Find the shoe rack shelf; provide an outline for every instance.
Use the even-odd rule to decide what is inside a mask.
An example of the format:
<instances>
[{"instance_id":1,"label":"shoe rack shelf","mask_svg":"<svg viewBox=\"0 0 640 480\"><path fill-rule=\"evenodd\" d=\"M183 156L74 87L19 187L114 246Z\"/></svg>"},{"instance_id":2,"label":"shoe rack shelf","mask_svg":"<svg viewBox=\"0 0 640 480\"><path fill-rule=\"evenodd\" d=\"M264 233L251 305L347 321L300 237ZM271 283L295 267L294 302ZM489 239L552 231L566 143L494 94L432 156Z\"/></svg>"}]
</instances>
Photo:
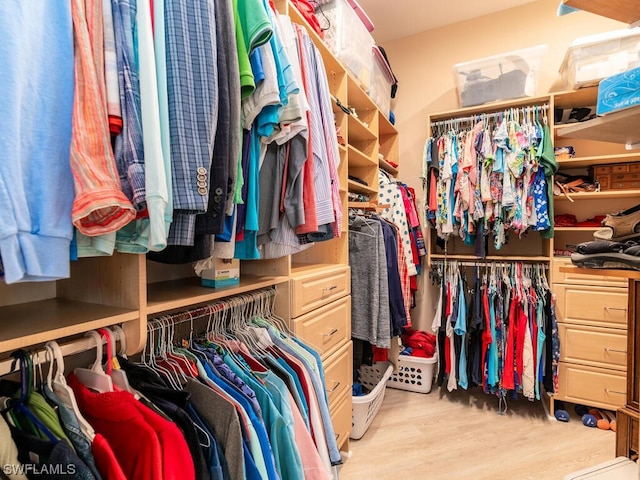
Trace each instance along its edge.
<instances>
[{"instance_id":1,"label":"shoe rack shelf","mask_svg":"<svg viewBox=\"0 0 640 480\"><path fill-rule=\"evenodd\" d=\"M626 23L632 25L640 22L640 3L636 0L562 0L565 5Z\"/></svg>"}]
</instances>

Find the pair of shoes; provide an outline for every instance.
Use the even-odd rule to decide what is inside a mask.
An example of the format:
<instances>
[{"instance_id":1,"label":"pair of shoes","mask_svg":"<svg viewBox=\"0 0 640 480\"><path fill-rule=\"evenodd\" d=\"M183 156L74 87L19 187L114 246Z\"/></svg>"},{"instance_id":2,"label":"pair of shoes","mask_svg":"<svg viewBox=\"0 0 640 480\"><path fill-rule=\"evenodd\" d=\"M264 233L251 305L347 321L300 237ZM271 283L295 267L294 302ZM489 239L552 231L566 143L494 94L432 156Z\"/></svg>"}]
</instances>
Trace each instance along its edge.
<instances>
[{"instance_id":1,"label":"pair of shoes","mask_svg":"<svg viewBox=\"0 0 640 480\"><path fill-rule=\"evenodd\" d=\"M560 401L554 401L554 415L557 420L563 422L568 422L570 418L569 413L566 411L564 402Z\"/></svg>"},{"instance_id":2,"label":"pair of shoes","mask_svg":"<svg viewBox=\"0 0 640 480\"><path fill-rule=\"evenodd\" d=\"M580 244L576 247L576 252L572 253L571 260L574 265L584 268L617 269L623 269L640 270L640 242L632 240L625 242L618 242L602 240L596 240L591 242L587 242Z\"/></svg>"},{"instance_id":3,"label":"pair of shoes","mask_svg":"<svg viewBox=\"0 0 640 480\"><path fill-rule=\"evenodd\" d=\"M597 427L603 430L611 430L615 432L617 428L615 416L604 410L602 410L593 408L589 410L589 414L594 416L597 420Z\"/></svg>"},{"instance_id":4,"label":"pair of shoes","mask_svg":"<svg viewBox=\"0 0 640 480\"><path fill-rule=\"evenodd\" d=\"M599 230L594 233L594 238L604 240L621 241L640 237L640 204L635 206L624 211L613 214L606 215L605 219L602 222L602 226L607 228Z\"/></svg>"},{"instance_id":5,"label":"pair of shoes","mask_svg":"<svg viewBox=\"0 0 640 480\"><path fill-rule=\"evenodd\" d=\"M576 414L581 417L582 423L586 426L592 428L597 428L597 418L589 412L589 408L583 405L576 404L574 407Z\"/></svg>"}]
</instances>

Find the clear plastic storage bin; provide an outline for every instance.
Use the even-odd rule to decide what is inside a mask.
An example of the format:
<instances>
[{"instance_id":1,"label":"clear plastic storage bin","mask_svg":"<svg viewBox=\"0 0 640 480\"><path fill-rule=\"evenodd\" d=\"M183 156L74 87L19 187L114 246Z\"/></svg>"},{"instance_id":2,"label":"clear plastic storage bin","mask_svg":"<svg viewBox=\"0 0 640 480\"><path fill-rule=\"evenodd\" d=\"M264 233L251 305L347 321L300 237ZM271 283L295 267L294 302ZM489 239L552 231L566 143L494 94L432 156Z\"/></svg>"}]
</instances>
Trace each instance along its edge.
<instances>
[{"instance_id":1,"label":"clear plastic storage bin","mask_svg":"<svg viewBox=\"0 0 640 480\"><path fill-rule=\"evenodd\" d=\"M603 78L615 75L636 67L640 66L640 28L633 28L614 31L580 38L575 40L567 52L560 69L561 76L568 89L574 89L598 84Z\"/></svg>"},{"instance_id":2,"label":"clear plastic storage bin","mask_svg":"<svg viewBox=\"0 0 640 480\"><path fill-rule=\"evenodd\" d=\"M372 99L376 104L382 113L388 118L390 110L391 92L391 88L394 81L393 74L387 62L378 47L374 47L373 51L372 72L369 93Z\"/></svg>"},{"instance_id":3,"label":"clear plastic storage bin","mask_svg":"<svg viewBox=\"0 0 640 480\"><path fill-rule=\"evenodd\" d=\"M346 0L333 0L317 8L317 15L323 27L328 26L324 38L329 48L341 62L360 83L366 92L369 88L372 65L372 52L375 42L373 38L354 10Z\"/></svg>"},{"instance_id":4,"label":"clear plastic storage bin","mask_svg":"<svg viewBox=\"0 0 640 480\"><path fill-rule=\"evenodd\" d=\"M547 49L546 44L534 47L510 52L454 65L455 75L461 108L500 100L506 100L535 95L542 59Z\"/></svg>"}]
</instances>

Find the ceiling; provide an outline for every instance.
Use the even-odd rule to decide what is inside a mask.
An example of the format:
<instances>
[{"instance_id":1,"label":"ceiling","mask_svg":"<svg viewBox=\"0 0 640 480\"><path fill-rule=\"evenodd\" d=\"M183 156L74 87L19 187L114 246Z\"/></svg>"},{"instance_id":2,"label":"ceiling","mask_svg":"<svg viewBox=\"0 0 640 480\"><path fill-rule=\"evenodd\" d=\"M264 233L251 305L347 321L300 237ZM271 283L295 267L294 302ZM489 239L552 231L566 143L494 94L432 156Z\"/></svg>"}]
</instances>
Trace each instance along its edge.
<instances>
[{"instance_id":1,"label":"ceiling","mask_svg":"<svg viewBox=\"0 0 640 480\"><path fill-rule=\"evenodd\" d=\"M375 29L372 33L376 41L380 44L435 28L511 8L535 1L535 0L417 0L357 0L360 5L375 25Z\"/></svg>"}]
</instances>

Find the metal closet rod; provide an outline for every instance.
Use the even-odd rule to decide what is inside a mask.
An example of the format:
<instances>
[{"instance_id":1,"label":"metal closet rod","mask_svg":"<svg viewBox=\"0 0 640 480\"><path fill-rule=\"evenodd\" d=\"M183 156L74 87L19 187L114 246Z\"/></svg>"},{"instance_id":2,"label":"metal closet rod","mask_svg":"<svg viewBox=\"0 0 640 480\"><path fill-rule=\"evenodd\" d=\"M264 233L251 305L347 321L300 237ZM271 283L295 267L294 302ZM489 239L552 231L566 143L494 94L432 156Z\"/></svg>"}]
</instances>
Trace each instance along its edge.
<instances>
[{"instance_id":1,"label":"metal closet rod","mask_svg":"<svg viewBox=\"0 0 640 480\"><path fill-rule=\"evenodd\" d=\"M542 266L546 269L549 269L549 265L539 260L506 260L502 261L494 260L486 260L480 259L477 261L461 261L453 259L448 260L440 259L435 259L431 261L431 266L435 265L453 264L464 267L482 267L488 265L494 264L498 265L505 264L518 264L516 263L530 264L534 265L535 264Z\"/></svg>"},{"instance_id":2,"label":"metal closet rod","mask_svg":"<svg viewBox=\"0 0 640 480\"><path fill-rule=\"evenodd\" d=\"M496 117L499 115L508 115L512 112L528 112L535 113L536 108L540 111L547 111L549 107L548 103L543 105L535 105L520 107L509 108L492 112L481 113L474 115L463 117L452 117L445 120L442 120L431 122L430 126L440 126L458 123L477 121L484 118L491 117Z\"/></svg>"}]
</instances>

